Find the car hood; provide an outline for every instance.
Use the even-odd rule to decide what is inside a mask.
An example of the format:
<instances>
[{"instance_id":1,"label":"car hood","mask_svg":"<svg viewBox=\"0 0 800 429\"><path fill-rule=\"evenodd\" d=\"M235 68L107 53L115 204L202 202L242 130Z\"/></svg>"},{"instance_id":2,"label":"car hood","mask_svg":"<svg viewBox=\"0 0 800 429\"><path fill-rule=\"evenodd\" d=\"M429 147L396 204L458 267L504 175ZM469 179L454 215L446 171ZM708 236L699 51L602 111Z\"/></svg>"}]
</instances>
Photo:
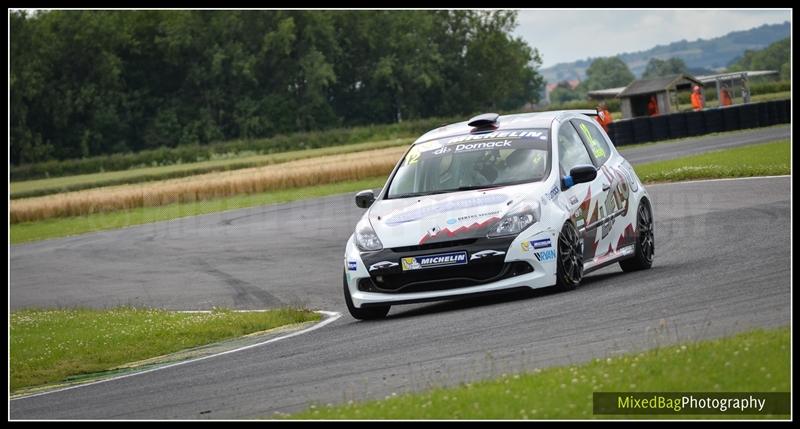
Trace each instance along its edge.
<instances>
[{"instance_id":1,"label":"car hood","mask_svg":"<svg viewBox=\"0 0 800 429\"><path fill-rule=\"evenodd\" d=\"M481 237L485 237L489 229L501 219L523 199L533 201L544 193L545 185L540 182L528 184L398 199L379 200L374 203L368 214L370 222L385 248L390 248Z\"/></svg>"}]
</instances>

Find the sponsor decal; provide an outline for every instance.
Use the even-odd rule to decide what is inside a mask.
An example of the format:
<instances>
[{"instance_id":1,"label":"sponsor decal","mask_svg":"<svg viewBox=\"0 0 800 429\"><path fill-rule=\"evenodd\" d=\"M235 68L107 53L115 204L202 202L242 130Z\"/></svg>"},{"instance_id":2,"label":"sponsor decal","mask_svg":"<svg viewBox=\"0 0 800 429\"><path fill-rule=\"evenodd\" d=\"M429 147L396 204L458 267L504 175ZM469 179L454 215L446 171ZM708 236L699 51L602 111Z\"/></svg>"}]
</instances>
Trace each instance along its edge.
<instances>
[{"instance_id":1,"label":"sponsor decal","mask_svg":"<svg viewBox=\"0 0 800 429\"><path fill-rule=\"evenodd\" d=\"M496 141L473 143L466 143L457 144L454 150L456 153L475 150L497 149L502 148L511 147L512 140L505 140L501 141Z\"/></svg>"},{"instance_id":2,"label":"sponsor decal","mask_svg":"<svg viewBox=\"0 0 800 429\"><path fill-rule=\"evenodd\" d=\"M521 250L524 252L528 252L530 247L530 243L528 241L525 241L521 242Z\"/></svg>"},{"instance_id":3,"label":"sponsor decal","mask_svg":"<svg viewBox=\"0 0 800 429\"><path fill-rule=\"evenodd\" d=\"M545 239L536 240L532 241L533 247L534 249L538 249L547 248L551 247L551 239L547 238Z\"/></svg>"},{"instance_id":4,"label":"sponsor decal","mask_svg":"<svg viewBox=\"0 0 800 429\"><path fill-rule=\"evenodd\" d=\"M449 219L445 222L449 225L452 225L458 222L458 220L454 218L450 218L452 219Z\"/></svg>"},{"instance_id":5,"label":"sponsor decal","mask_svg":"<svg viewBox=\"0 0 800 429\"><path fill-rule=\"evenodd\" d=\"M569 200L569 203L572 205L578 204L579 200L575 196L571 196Z\"/></svg>"},{"instance_id":6,"label":"sponsor decal","mask_svg":"<svg viewBox=\"0 0 800 429\"><path fill-rule=\"evenodd\" d=\"M539 262L545 262L555 260L556 256L556 254L555 250L550 249L552 250L540 251L542 252L537 252L534 254L536 258Z\"/></svg>"},{"instance_id":7,"label":"sponsor decal","mask_svg":"<svg viewBox=\"0 0 800 429\"><path fill-rule=\"evenodd\" d=\"M450 147L444 146L438 149L433 152L434 155L441 155L446 154L452 152L452 150Z\"/></svg>"},{"instance_id":8,"label":"sponsor decal","mask_svg":"<svg viewBox=\"0 0 800 429\"><path fill-rule=\"evenodd\" d=\"M399 213L391 217L387 217L386 224L392 226L421 219L430 216L445 213L449 211L502 203L508 199L507 195L497 194L486 194L475 197L465 198L453 200L446 200L435 204L422 207L416 207Z\"/></svg>"},{"instance_id":9,"label":"sponsor decal","mask_svg":"<svg viewBox=\"0 0 800 429\"><path fill-rule=\"evenodd\" d=\"M470 220L475 220L481 218L489 217L498 215L501 212L498 210L490 212L461 216L457 218L457 222L462 222Z\"/></svg>"},{"instance_id":10,"label":"sponsor decal","mask_svg":"<svg viewBox=\"0 0 800 429\"><path fill-rule=\"evenodd\" d=\"M601 145L599 141L592 135L587 124L581 122L579 126L583 132L586 138L589 142L593 152L596 158L601 159L606 158L606 153L604 149Z\"/></svg>"},{"instance_id":11,"label":"sponsor decal","mask_svg":"<svg viewBox=\"0 0 800 429\"><path fill-rule=\"evenodd\" d=\"M530 131L520 130L516 130L512 131L498 131L485 134L467 135L455 137L447 141L447 144L460 143L481 140L487 140L506 139L510 138L514 139L523 138L533 138L542 139L542 137L547 138L547 134L545 130Z\"/></svg>"},{"instance_id":12,"label":"sponsor decal","mask_svg":"<svg viewBox=\"0 0 800 429\"><path fill-rule=\"evenodd\" d=\"M402 258L401 261L403 271L414 270L444 266L459 265L467 264L467 251L461 251L459 252L453 252L429 255L409 257Z\"/></svg>"},{"instance_id":13,"label":"sponsor decal","mask_svg":"<svg viewBox=\"0 0 800 429\"><path fill-rule=\"evenodd\" d=\"M557 184L553 186L553 187L546 195L548 199L553 200L556 198L556 197L560 192L559 184L558 186Z\"/></svg>"},{"instance_id":14,"label":"sponsor decal","mask_svg":"<svg viewBox=\"0 0 800 429\"><path fill-rule=\"evenodd\" d=\"M347 267L349 271L356 271L357 269L357 262L355 261L347 261Z\"/></svg>"}]
</instances>

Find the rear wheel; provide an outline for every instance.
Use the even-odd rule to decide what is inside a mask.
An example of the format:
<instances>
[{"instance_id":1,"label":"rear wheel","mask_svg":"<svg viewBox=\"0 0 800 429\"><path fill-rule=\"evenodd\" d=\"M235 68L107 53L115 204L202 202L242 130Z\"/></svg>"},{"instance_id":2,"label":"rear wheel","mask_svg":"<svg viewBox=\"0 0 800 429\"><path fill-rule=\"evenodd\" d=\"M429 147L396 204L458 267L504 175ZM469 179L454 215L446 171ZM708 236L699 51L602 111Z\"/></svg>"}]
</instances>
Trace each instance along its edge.
<instances>
[{"instance_id":1,"label":"rear wheel","mask_svg":"<svg viewBox=\"0 0 800 429\"><path fill-rule=\"evenodd\" d=\"M356 308L353 303L352 300L347 283L346 274L347 273L343 272L343 290L348 310L353 317L360 320L371 320L384 318L388 313L390 309L390 305L362 308Z\"/></svg>"},{"instance_id":2,"label":"rear wheel","mask_svg":"<svg viewBox=\"0 0 800 429\"><path fill-rule=\"evenodd\" d=\"M558 239L557 271L556 276L557 278L556 287L561 290L572 290L578 287L583 275L583 250L581 241L576 227L570 222L566 222L563 227Z\"/></svg>"},{"instance_id":3,"label":"rear wheel","mask_svg":"<svg viewBox=\"0 0 800 429\"><path fill-rule=\"evenodd\" d=\"M619 262L620 266L624 272L628 272L647 269L651 268L654 254L654 244L653 221L652 213L646 199L639 204L637 212L637 236L635 246L635 252L633 257Z\"/></svg>"}]
</instances>

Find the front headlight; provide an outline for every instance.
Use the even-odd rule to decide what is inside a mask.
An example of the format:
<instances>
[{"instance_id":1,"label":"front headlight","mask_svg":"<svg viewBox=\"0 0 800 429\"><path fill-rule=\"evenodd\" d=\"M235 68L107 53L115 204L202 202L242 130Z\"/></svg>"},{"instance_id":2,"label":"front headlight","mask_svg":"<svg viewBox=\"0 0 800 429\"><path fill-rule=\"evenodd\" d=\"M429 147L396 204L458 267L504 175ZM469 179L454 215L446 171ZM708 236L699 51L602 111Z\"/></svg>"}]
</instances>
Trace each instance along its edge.
<instances>
[{"instance_id":1,"label":"front headlight","mask_svg":"<svg viewBox=\"0 0 800 429\"><path fill-rule=\"evenodd\" d=\"M375 251L383 249L382 244L374 230L371 226L369 220L366 216L356 225L355 234L355 242L358 248L363 251Z\"/></svg>"},{"instance_id":2,"label":"front headlight","mask_svg":"<svg viewBox=\"0 0 800 429\"><path fill-rule=\"evenodd\" d=\"M514 209L510 211L495 225L489 230L488 237L491 238L518 234L531 225L539 220L540 216L540 207L537 202L521 204Z\"/></svg>"}]
</instances>

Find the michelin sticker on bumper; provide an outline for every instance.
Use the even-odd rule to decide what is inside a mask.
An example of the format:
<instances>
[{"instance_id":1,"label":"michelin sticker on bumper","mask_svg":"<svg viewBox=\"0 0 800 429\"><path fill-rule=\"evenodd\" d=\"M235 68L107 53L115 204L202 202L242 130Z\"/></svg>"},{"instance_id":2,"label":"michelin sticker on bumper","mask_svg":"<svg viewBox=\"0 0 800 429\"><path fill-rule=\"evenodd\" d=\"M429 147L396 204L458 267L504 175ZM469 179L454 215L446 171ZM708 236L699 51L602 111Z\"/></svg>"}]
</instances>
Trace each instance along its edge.
<instances>
[{"instance_id":1,"label":"michelin sticker on bumper","mask_svg":"<svg viewBox=\"0 0 800 429\"><path fill-rule=\"evenodd\" d=\"M535 240L531 242L533 246L534 249L538 249L547 248L551 247L551 242L549 238L544 238L546 239Z\"/></svg>"},{"instance_id":2,"label":"michelin sticker on bumper","mask_svg":"<svg viewBox=\"0 0 800 429\"><path fill-rule=\"evenodd\" d=\"M413 257L406 257L401 259L403 271L414 270L437 267L467 264L467 254L465 250L460 252L454 252L438 254L417 256Z\"/></svg>"}]
</instances>

